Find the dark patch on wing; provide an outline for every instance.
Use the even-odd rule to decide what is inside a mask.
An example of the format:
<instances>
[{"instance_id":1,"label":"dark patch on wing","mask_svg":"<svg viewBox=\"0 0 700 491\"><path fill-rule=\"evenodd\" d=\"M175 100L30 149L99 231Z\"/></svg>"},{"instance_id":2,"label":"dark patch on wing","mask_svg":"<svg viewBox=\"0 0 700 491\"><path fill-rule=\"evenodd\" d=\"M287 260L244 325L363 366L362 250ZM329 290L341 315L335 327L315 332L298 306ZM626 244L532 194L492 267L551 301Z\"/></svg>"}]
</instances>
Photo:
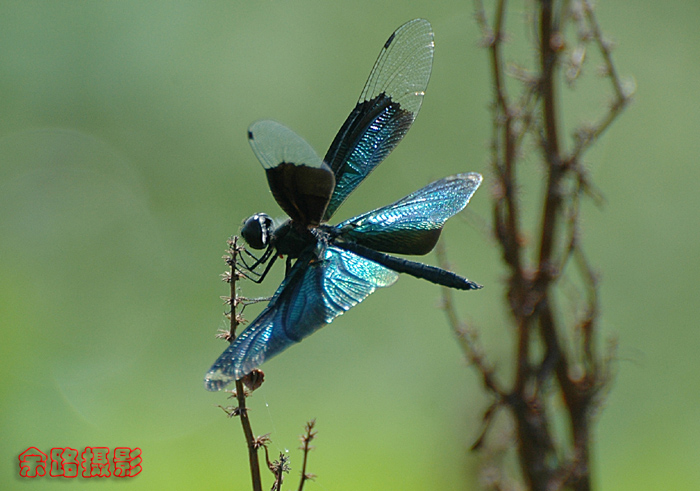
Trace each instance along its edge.
<instances>
[{"instance_id":1,"label":"dark patch on wing","mask_svg":"<svg viewBox=\"0 0 700 491\"><path fill-rule=\"evenodd\" d=\"M319 168L284 162L274 167L266 169L266 173L270 190L278 204L289 216L294 221L301 225L314 227L319 225L329 201L335 185L335 178L330 169L325 165Z\"/></svg>"}]
</instances>

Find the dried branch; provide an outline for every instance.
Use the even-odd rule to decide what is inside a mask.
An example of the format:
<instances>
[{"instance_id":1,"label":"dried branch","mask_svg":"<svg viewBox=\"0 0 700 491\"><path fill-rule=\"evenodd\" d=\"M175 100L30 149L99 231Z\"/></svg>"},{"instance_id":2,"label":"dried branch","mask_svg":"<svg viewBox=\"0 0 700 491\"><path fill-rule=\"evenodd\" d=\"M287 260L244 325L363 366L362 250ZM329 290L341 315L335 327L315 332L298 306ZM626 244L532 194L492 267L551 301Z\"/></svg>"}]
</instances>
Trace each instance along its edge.
<instances>
[{"instance_id":1,"label":"dried branch","mask_svg":"<svg viewBox=\"0 0 700 491\"><path fill-rule=\"evenodd\" d=\"M302 446L300 448L303 452L303 461L300 482L298 489L298 491L303 491L304 484L308 480L314 480L315 475L307 473L307 464L309 452L314 448L310 445L318 433L314 431L315 423L315 418L306 423L305 428L305 432L301 437Z\"/></svg>"},{"instance_id":2,"label":"dried branch","mask_svg":"<svg viewBox=\"0 0 700 491\"><path fill-rule=\"evenodd\" d=\"M281 487L283 482L284 475L290 471L290 466L288 465L289 459L284 453L280 452L278 460L274 461L270 467L270 469L275 476L275 480L271 489L273 491L281 491Z\"/></svg>"},{"instance_id":3,"label":"dried branch","mask_svg":"<svg viewBox=\"0 0 700 491\"><path fill-rule=\"evenodd\" d=\"M476 331L458 319L453 299L453 289L442 287L442 308L446 313L450 327L455 335L466 358L475 366L476 370L480 373L484 387L499 401L505 396L498 383L495 378L493 370L487 362L476 337ZM446 255L445 247L442 241L439 241L435 249L440 267L449 270L450 268Z\"/></svg>"},{"instance_id":4,"label":"dried branch","mask_svg":"<svg viewBox=\"0 0 700 491\"><path fill-rule=\"evenodd\" d=\"M231 415L239 416L247 445L252 482L254 491L262 491L262 486L258 454L258 450L262 445L261 440L254 437L246 405L246 397L243 380L235 380L236 388L234 394L237 400L238 405ZM224 257L231 270L223 275L224 280L230 284L230 296L226 303L231 305L231 311L228 315L230 322L230 326L227 338L231 343L235 339L238 326L244 320L237 313L236 309L240 300L237 294L236 283L241 276L237 269L237 259L242 249L238 244L238 237L235 236L228 241L229 249Z\"/></svg>"},{"instance_id":5,"label":"dried branch","mask_svg":"<svg viewBox=\"0 0 700 491\"><path fill-rule=\"evenodd\" d=\"M575 135L576 141L575 146L571 154L567 159L570 164L576 162L582 155L609 127L627 105L631 102L634 91L633 87L626 90L622 82L612 58L611 44L604 39L592 6L589 0L577 0L572 7L583 12L590 30L604 60L604 73L610 81L614 91L614 98L609 107L607 112L596 124L580 128Z\"/></svg>"},{"instance_id":6,"label":"dried branch","mask_svg":"<svg viewBox=\"0 0 700 491\"><path fill-rule=\"evenodd\" d=\"M590 490L590 449L592 418L611 376L610 361L602 361L597 351L596 335L599 311L598 278L584 253L581 242L579 201L583 194L598 195L580 161L583 154L611 124L631 100L631 92L625 90L612 59L611 46L604 38L589 0L539 0L533 4L534 15L525 16L525 21L534 23L536 60L531 67L506 68L503 61L507 0L495 0L493 21L489 21L482 0L475 0L475 17L482 34L482 45L488 49L493 89L492 115L491 164L494 180L493 231L509 274L505 293L517 338L512 389L502 387L477 344L475 330L462 324L457 318L450 293L443 292L443 302L449 321L465 354L477 371L485 388L494 400L484 414L482 430L472 449L483 449L497 409L507 407L514 420L517 437L517 453L524 482L531 489L560 489L566 487L581 491ZM612 83L613 101L598 122L576 131L570 144L565 141L559 91L565 83L570 87L581 75L587 52L591 45L596 46L604 61L604 74ZM539 225L527 226L527 236L538 238L531 244L522 240L524 228L520 208L520 192L516 170L527 141L534 142L541 153L540 160L547 174ZM572 259L584 287L582 315L572 322L556 301L559 281ZM562 398L571 439L557 436L553 420L557 407L551 407L552 395ZM504 81L510 75L520 82L520 93L514 96ZM568 23L575 23L575 39L569 43L566 36ZM580 342L572 345L568 342L568 332L580 333ZM445 264L444 249L440 248L438 253L441 264ZM562 74L564 64L569 70Z\"/></svg>"},{"instance_id":7,"label":"dried branch","mask_svg":"<svg viewBox=\"0 0 700 491\"><path fill-rule=\"evenodd\" d=\"M235 389L230 396L237 400L237 406L219 406L230 417L239 417L247 444L253 491L262 491L258 450L263 448L268 469L273 473L274 479L272 490L281 490L284 475L290 471L289 458L281 452L277 461L270 462L268 445L270 441L269 434L255 438L252 430L246 402L247 396L259 387L264 382L264 374L260 369L255 369L243 378L235 381ZM241 314L245 306L262 301L269 300L269 298L249 298L238 295L236 285L237 281L245 276L238 269L238 260L240 253L244 251L243 247L238 245L238 237L234 236L228 240L228 251L223 257L230 270L221 275L224 282L230 283L230 296L223 298L225 304L232 307L226 315L230 322L229 329L220 332L217 336L231 342L235 340L238 326L246 321ZM315 420L310 420L305 427L305 432L302 437L303 462L301 479L298 490L302 491L306 480L313 480L315 476L306 472L308 454L313 448L310 444L316 436L315 425Z\"/></svg>"}]
</instances>

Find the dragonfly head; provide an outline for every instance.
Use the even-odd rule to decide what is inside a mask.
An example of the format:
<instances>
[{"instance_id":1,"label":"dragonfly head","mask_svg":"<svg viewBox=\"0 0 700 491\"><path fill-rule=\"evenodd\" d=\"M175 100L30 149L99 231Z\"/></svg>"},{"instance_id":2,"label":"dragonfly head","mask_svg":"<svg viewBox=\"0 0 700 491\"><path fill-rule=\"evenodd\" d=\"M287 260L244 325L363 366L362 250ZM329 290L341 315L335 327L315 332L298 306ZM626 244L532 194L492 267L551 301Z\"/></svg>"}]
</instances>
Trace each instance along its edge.
<instances>
[{"instance_id":1,"label":"dragonfly head","mask_svg":"<svg viewBox=\"0 0 700 491\"><path fill-rule=\"evenodd\" d=\"M270 242L273 223L272 219L267 214L259 213L247 218L243 223L241 230L241 235L245 241L251 248L259 250L264 249L268 246Z\"/></svg>"}]
</instances>

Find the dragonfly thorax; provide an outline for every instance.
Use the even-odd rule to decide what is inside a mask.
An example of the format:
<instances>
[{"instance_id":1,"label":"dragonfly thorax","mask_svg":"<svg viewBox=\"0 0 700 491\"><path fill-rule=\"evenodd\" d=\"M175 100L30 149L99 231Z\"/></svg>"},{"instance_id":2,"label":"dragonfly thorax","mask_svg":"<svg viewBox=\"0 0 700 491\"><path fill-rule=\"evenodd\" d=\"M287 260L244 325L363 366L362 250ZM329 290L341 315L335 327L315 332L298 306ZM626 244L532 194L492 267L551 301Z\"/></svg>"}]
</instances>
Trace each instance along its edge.
<instances>
[{"instance_id":1,"label":"dragonfly thorax","mask_svg":"<svg viewBox=\"0 0 700 491\"><path fill-rule=\"evenodd\" d=\"M356 105L341 127L322 160L307 142L283 125L270 121L252 123L248 133L249 144L265 170L272 197L290 219L276 224L268 215L260 213L246 219L240 233L251 249L266 249L259 257L247 250L241 256L242 274L257 283L261 282L279 258L286 255L286 276L267 306L218 358L205 377L206 389L219 390L234 380L240 380L265 361L305 338L362 301L378 288L391 286L402 272L446 287L464 290L479 289L479 285L450 271L389 254L424 254L433 248L446 220L463 209L483 179L476 173L459 174L436 181L393 203L332 226L325 224L348 196L399 143L411 125L421 105L432 66L434 42L430 22L416 18L397 29L385 43Z\"/></svg>"},{"instance_id":2,"label":"dragonfly thorax","mask_svg":"<svg viewBox=\"0 0 700 491\"><path fill-rule=\"evenodd\" d=\"M251 248L259 250L264 249L269 246L272 237L271 230L272 232L273 221L269 215L263 213L259 213L247 218L243 223L241 230L241 235L245 241Z\"/></svg>"}]
</instances>

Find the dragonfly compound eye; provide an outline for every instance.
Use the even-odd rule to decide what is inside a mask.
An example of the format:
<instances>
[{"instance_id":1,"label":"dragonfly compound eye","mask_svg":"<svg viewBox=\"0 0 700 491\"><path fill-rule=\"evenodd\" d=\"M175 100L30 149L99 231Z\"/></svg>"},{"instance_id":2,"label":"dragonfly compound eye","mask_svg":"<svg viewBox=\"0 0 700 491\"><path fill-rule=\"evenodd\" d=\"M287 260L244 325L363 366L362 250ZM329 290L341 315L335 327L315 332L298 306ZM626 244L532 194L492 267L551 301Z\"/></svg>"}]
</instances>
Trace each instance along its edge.
<instances>
[{"instance_id":1,"label":"dragonfly compound eye","mask_svg":"<svg viewBox=\"0 0 700 491\"><path fill-rule=\"evenodd\" d=\"M262 213L260 214L255 214L244 221L241 230L241 235L246 242L251 248L260 250L267 247L269 243L272 224L272 219L266 214Z\"/></svg>"},{"instance_id":2,"label":"dragonfly compound eye","mask_svg":"<svg viewBox=\"0 0 700 491\"><path fill-rule=\"evenodd\" d=\"M220 390L234 380L245 380L259 365L310 335L362 301L378 288L391 286L402 272L446 287L464 290L477 289L481 286L453 272L390 254L424 254L433 248L446 221L465 207L483 179L476 173L455 174L436 181L393 203L331 226L326 223L348 196L394 148L407 132L420 108L432 66L434 44L431 24L423 19L415 19L398 28L384 45L357 103L331 144L323 161L308 143L290 129L272 121L257 121L250 126L248 138L252 149L265 171L272 196L290 219L274 227L269 215L257 214L243 222L241 234L252 250L268 248L258 257L250 251L241 256L244 276L261 283L276 260L286 255L287 273L267 306L220 356L205 375L205 388L213 391Z\"/></svg>"}]
</instances>

